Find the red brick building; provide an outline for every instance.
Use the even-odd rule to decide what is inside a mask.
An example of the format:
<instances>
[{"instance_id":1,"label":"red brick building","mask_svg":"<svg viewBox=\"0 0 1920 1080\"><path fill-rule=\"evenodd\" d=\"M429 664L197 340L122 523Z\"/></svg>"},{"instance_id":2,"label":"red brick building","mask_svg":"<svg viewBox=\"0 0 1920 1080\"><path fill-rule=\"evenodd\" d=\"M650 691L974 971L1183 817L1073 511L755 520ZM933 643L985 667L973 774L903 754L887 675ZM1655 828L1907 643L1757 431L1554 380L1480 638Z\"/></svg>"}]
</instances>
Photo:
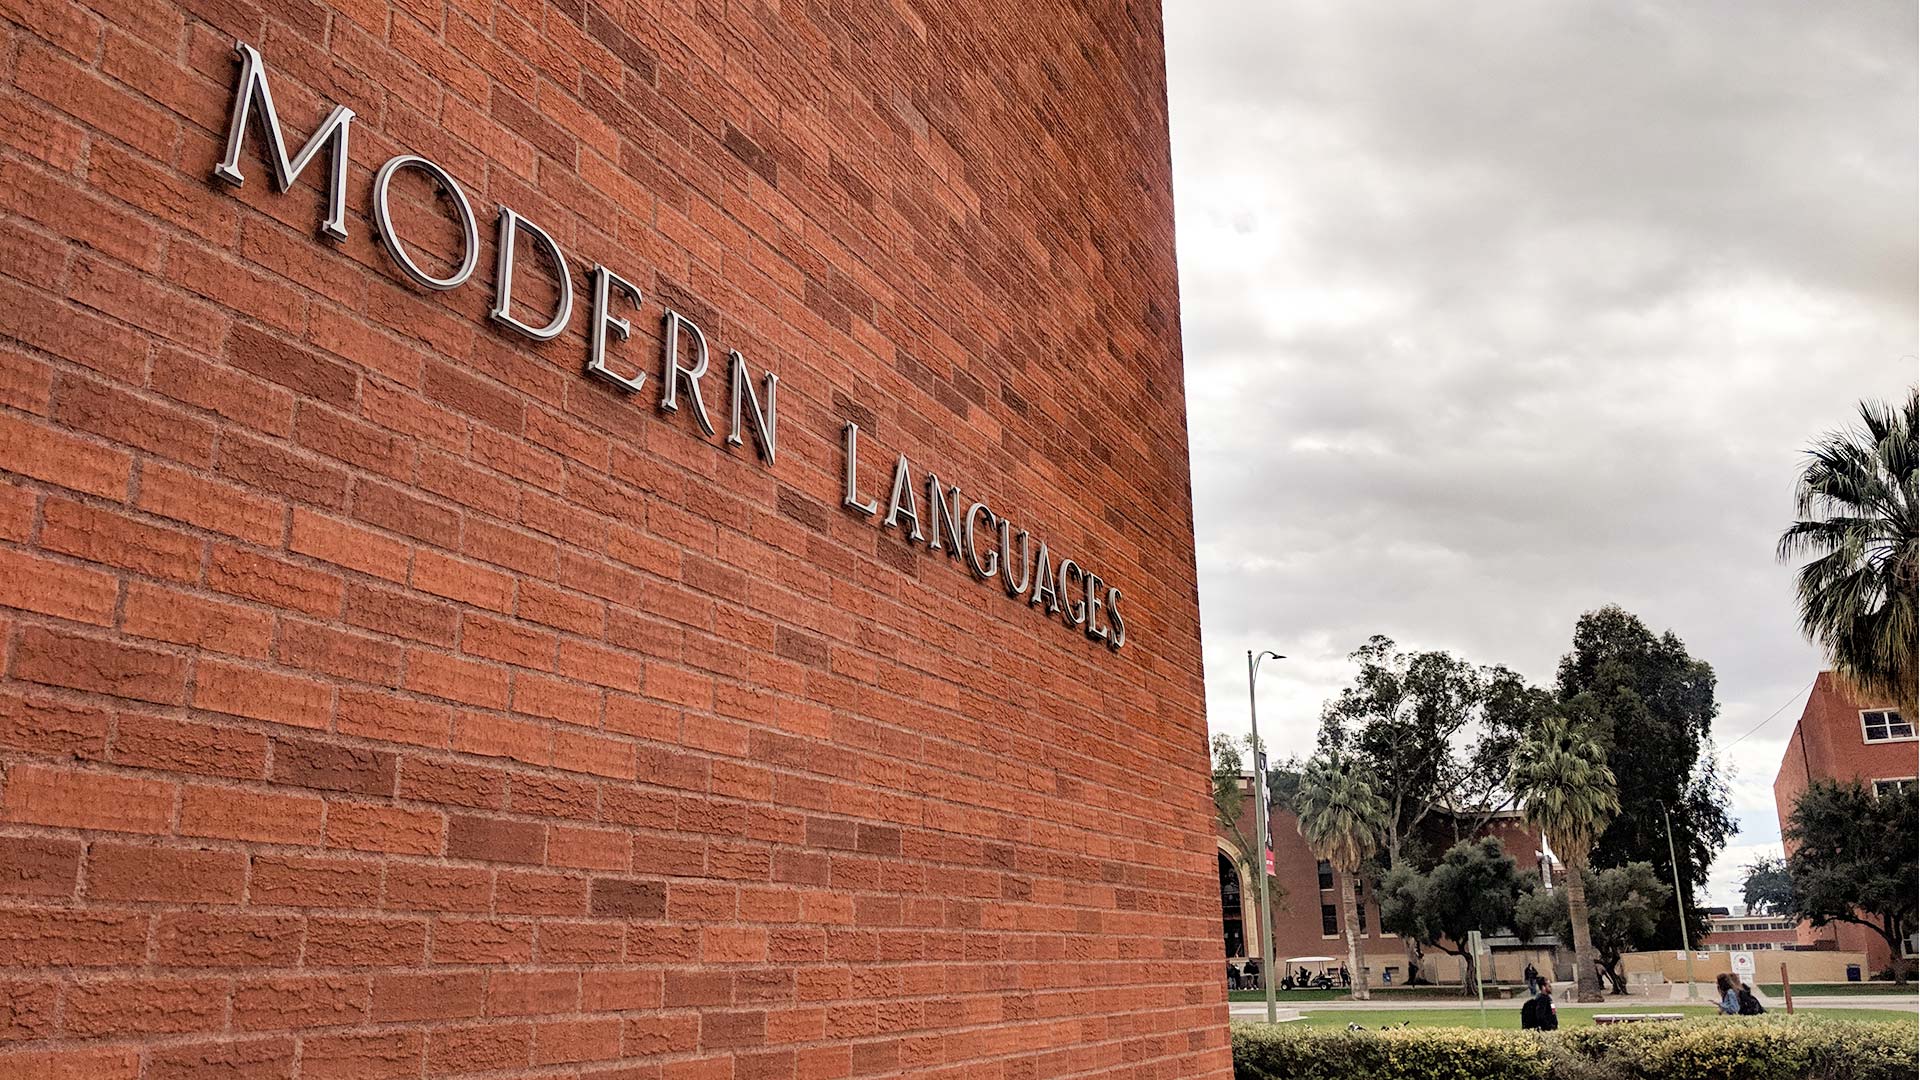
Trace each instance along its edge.
<instances>
[{"instance_id":1,"label":"red brick building","mask_svg":"<svg viewBox=\"0 0 1920 1080\"><path fill-rule=\"evenodd\" d=\"M415 0L327 5L309 0L21 0L0 15L0 1077L169 1078L587 1076L641 1080L868 1077L1226 1076L1186 442L1158 5Z\"/></svg>"},{"instance_id":2,"label":"red brick building","mask_svg":"<svg viewBox=\"0 0 1920 1080\"><path fill-rule=\"evenodd\" d=\"M1772 915L1733 915L1722 910L1709 913L1707 925L1701 936L1699 948L1710 951L1769 951L1796 948L1799 944L1798 922L1791 917Z\"/></svg>"},{"instance_id":3,"label":"red brick building","mask_svg":"<svg viewBox=\"0 0 1920 1080\"><path fill-rule=\"evenodd\" d=\"M1911 794L1920 773L1920 746L1912 719L1902 716L1893 706L1859 701L1839 685L1832 672L1820 672L1790 739L1773 785L1778 816L1783 830L1798 797L1814 779L1859 780L1877 792L1901 790ZM1883 939L1864 927L1838 922L1820 929L1802 923L1795 934L1797 947L1864 951L1872 972L1886 970L1892 957Z\"/></svg>"},{"instance_id":4,"label":"red brick building","mask_svg":"<svg viewBox=\"0 0 1920 1080\"><path fill-rule=\"evenodd\" d=\"M1279 891L1271 905L1276 962L1307 956L1334 956L1335 966L1346 961L1346 947L1340 902L1342 888L1355 889L1361 936L1362 961L1375 985L1404 985L1408 977L1407 942L1401 937L1381 930L1378 903L1363 877L1355 879L1317 858L1300 834L1297 817L1288 809L1271 810L1275 884ZM1261 956L1258 881L1237 864L1223 826L1216 826L1217 863L1221 881L1222 939L1229 961ZM1517 811L1496 814L1482 832L1497 837L1524 873L1541 873L1542 846L1537 833L1527 828ZM1542 970L1551 969L1550 950L1522 947L1517 941L1497 944L1495 974L1516 981L1530 959ZM1437 950L1427 950L1421 961L1423 978L1437 982L1459 982L1462 976L1460 960ZM1251 793L1243 800L1242 835L1251 835ZM1243 789L1250 791L1251 776L1243 778Z\"/></svg>"}]
</instances>

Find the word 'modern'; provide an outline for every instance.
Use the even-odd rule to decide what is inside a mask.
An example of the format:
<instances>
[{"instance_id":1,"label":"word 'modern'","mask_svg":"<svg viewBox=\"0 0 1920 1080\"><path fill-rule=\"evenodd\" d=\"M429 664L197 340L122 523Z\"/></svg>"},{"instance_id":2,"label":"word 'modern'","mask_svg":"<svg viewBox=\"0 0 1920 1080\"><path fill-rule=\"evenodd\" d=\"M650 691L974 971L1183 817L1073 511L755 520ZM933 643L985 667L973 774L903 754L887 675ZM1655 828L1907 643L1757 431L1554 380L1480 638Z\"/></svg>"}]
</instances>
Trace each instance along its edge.
<instances>
[{"instance_id":1,"label":"word 'modern'","mask_svg":"<svg viewBox=\"0 0 1920 1080\"><path fill-rule=\"evenodd\" d=\"M479 258L478 222L463 189L443 167L422 155L404 153L387 160L374 175L373 214L377 237L402 272L415 283L435 291L455 290L473 278ZM243 182L240 161L251 112L258 107L274 186L285 192L322 151L331 147L326 213L319 231L333 240L346 239L346 191L353 110L336 105L299 152L290 160L260 53L245 42L235 42L241 68L232 109L224 158L212 170L215 178L238 188ZM503 203L498 207L494 299L489 319L535 341L552 340L564 332L572 318L574 290L567 258L549 232ZM396 233L388 200L394 177L410 168L433 179L444 202L452 206L463 234L461 262L448 276L436 277L416 264ZM660 410L677 412L683 388L698 427L709 436L716 434L700 385L709 368L709 346L702 328L669 307L663 312ZM593 265L586 272L592 289L587 372L633 394L643 390L647 372L622 373L608 362L608 333L626 341L632 325L611 311L616 292L636 309L642 304L641 290L603 265ZM768 465L776 459L776 374L764 374L764 412L742 353L730 350L731 428L727 444L743 445L743 428L749 420L757 453ZM559 289L551 317L544 325L533 325L512 313L512 296L519 237L523 232L552 262ZM683 331L693 363L681 363Z\"/></svg>"},{"instance_id":2,"label":"word 'modern'","mask_svg":"<svg viewBox=\"0 0 1920 1080\"><path fill-rule=\"evenodd\" d=\"M1066 557L1055 567L1044 540L1034 553L1032 535L1018 529L1019 575L1014 574L1015 529L983 503L975 501L960 515L960 490L928 474L928 532L923 532L909 464L904 452L897 459L884 527L901 529L910 541L964 560L977 579L1000 577L1009 597L1027 596L1032 604L1117 651L1126 639L1121 591ZM469 283L478 267L480 242L476 213L456 179L437 163L419 154L403 153L388 159L374 174L372 201L374 227L384 249L408 280L430 290L449 291ZM273 185L284 193L324 150L330 155L321 235L337 241L347 238L346 192L354 111L337 104L295 155L290 158L260 52L244 42L234 43L240 66L223 159L212 169L215 179L235 187L242 186L241 158L252 115L257 108ZM498 205L493 303L488 318L502 327L536 341L551 341L566 331L573 313L574 285L565 254L547 230L505 204ZM396 233L388 199L395 176L409 169L431 178L441 201L452 207L462 232L461 260L450 274L437 277L417 264ZM692 417L708 437L716 434L700 385L710 365L708 340L698 325L670 307L663 307L658 408L677 413L684 391ZM609 337L628 340L632 324L612 311L616 294L636 310L644 303L640 289L605 266L592 264L585 273L591 290L586 373L633 395L644 391L648 372L619 370L609 359ZM737 350L728 350L731 427L726 444L741 447L750 432L758 457L770 467L776 458L778 376L767 370L757 393L746 358ZM550 319L538 326L513 313L512 298L519 238L524 235L551 261L558 287ZM844 505L869 517L878 516L878 505L857 495L857 424L845 424L846 463ZM979 535L981 522L998 540L982 553Z\"/></svg>"}]
</instances>

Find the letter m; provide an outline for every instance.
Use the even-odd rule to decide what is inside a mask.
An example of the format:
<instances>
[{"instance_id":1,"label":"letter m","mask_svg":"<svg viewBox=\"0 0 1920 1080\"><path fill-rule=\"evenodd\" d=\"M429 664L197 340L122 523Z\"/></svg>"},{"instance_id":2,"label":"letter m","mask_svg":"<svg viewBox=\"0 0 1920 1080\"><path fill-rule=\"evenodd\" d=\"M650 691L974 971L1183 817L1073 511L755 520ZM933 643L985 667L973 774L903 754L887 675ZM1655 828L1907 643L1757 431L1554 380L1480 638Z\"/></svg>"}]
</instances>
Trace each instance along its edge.
<instances>
[{"instance_id":1,"label":"letter m","mask_svg":"<svg viewBox=\"0 0 1920 1080\"><path fill-rule=\"evenodd\" d=\"M285 192L326 145L334 141L327 191L328 209L320 231L331 239L345 239L346 185L348 171L350 125L355 114L346 106L336 106L295 157L289 158L260 53L245 42L236 42L235 51L242 63L233 105L224 159L212 169L214 177L237 188L243 184L240 160L251 110L257 102L267 143L267 157L277 189Z\"/></svg>"}]
</instances>

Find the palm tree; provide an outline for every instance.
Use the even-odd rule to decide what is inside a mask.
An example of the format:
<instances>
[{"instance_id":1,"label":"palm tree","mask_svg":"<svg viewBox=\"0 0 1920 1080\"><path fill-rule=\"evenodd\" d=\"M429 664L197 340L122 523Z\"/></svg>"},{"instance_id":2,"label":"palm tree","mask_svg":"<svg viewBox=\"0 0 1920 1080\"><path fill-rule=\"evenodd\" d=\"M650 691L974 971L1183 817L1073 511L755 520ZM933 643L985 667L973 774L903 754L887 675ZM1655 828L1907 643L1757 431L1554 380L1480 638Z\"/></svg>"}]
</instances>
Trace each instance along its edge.
<instances>
[{"instance_id":1,"label":"palm tree","mask_svg":"<svg viewBox=\"0 0 1920 1080\"><path fill-rule=\"evenodd\" d=\"M1803 632L1823 646L1836 673L1870 703L1891 702L1910 718L1916 716L1916 584L1920 584L1916 478L1916 431L1920 429L1920 388L1914 388L1903 405L1865 400L1858 406L1863 428L1828 433L1810 449L1796 489L1797 521L1782 534L1777 552L1783 561L1807 554L1815 557L1800 569L1797 588Z\"/></svg>"},{"instance_id":2,"label":"palm tree","mask_svg":"<svg viewBox=\"0 0 1920 1080\"><path fill-rule=\"evenodd\" d=\"M1360 961L1357 904L1349 882L1354 881L1363 862L1378 850L1390 824L1387 802L1377 793L1370 777L1330 751L1311 758L1303 769L1295 802L1300 833L1314 853L1346 876L1339 891L1350 972L1353 979L1352 996L1360 1001L1370 998L1366 970Z\"/></svg>"},{"instance_id":3,"label":"palm tree","mask_svg":"<svg viewBox=\"0 0 1920 1080\"><path fill-rule=\"evenodd\" d=\"M1606 763L1603 749L1583 730L1570 726L1564 718L1554 716L1542 722L1515 750L1509 786L1523 804L1527 822L1539 830L1566 867L1564 876L1575 956L1575 1001L1598 1001L1600 997L1583 875L1593 843L1620 809L1615 776Z\"/></svg>"}]
</instances>

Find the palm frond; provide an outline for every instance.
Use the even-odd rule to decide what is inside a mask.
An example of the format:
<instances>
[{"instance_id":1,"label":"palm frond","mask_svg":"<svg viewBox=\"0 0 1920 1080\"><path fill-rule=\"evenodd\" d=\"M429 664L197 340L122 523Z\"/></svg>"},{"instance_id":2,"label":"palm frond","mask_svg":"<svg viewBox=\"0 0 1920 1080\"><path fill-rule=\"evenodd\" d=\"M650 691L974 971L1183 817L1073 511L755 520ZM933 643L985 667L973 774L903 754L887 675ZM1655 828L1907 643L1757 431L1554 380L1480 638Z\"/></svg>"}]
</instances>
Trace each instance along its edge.
<instances>
[{"instance_id":1,"label":"palm frond","mask_svg":"<svg viewBox=\"0 0 1920 1080\"><path fill-rule=\"evenodd\" d=\"M1796 581L1803 633L1823 647L1834 670L1868 697L1898 704L1911 716L1915 712L1916 654L1915 591L1920 582L1920 485L1916 480L1920 452L1920 387L1915 387L1899 405L1867 400L1859 405L1859 426L1826 434L1810 447L1794 493L1797 519L1781 534L1776 553L1783 562L1806 558Z\"/></svg>"}]
</instances>

